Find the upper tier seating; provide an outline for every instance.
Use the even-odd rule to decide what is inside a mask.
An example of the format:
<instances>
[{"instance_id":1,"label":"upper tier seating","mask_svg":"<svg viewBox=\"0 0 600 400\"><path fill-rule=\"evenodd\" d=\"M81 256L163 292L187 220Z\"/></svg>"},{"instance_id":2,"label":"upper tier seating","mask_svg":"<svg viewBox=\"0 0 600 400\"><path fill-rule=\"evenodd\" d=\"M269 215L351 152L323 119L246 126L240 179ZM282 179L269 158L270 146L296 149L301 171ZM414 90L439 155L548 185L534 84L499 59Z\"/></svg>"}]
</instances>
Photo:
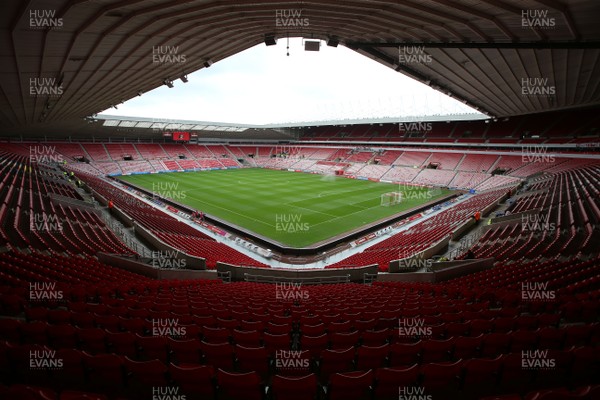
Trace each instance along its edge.
<instances>
[{"instance_id":1,"label":"upper tier seating","mask_svg":"<svg viewBox=\"0 0 600 400\"><path fill-rule=\"evenodd\" d=\"M110 157L105 148L104 144L99 144L83 143L82 146L90 157L92 161L98 162L99 161L114 161Z\"/></svg>"},{"instance_id":2,"label":"upper tier seating","mask_svg":"<svg viewBox=\"0 0 600 400\"><path fill-rule=\"evenodd\" d=\"M147 144L140 143L134 144L142 158L149 160L154 160L163 158L167 158L169 156L165 152L160 144Z\"/></svg>"},{"instance_id":3,"label":"upper tier seating","mask_svg":"<svg viewBox=\"0 0 600 400\"><path fill-rule=\"evenodd\" d=\"M112 143L108 143L104 145L110 156L114 161L122 161L124 157L128 156L135 160L139 159L140 155L134 145L129 143L122 143L116 144Z\"/></svg>"},{"instance_id":4,"label":"upper tier seating","mask_svg":"<svg viewBox=\"0 0 600 400\"><path fill-rule=\"evenodd\" d=\"M461 171L484 172L488 172L496 162L499 157L495 155L475 154L467 154L457 167L457 169Z\"/></svg>"},{"instance_id":5,"label":"upper tier seating","mask_svg":"<svg viewBox=\"0 0 600 400\"><path fill-rule=\"evenodd\" d=\"M464 153L452 153L436 152L432 152L432 154L428 161L429 164L439 164L438 169L450 170L454 170L457 166L464 156Z\"/></svg>"},{"instance_id":6,"label":"upper tier seating","mask_svg":"<svg viewBox=\"0 0 600 400\"><path fill-rule=\"evenodd\" d=\"M414 167L413 166L419 167L424 164L426 160L430 157L431 153L427 152L419 152L405 151L394 163L394 165L398 165Z\"/></svg>"}]
</instances>

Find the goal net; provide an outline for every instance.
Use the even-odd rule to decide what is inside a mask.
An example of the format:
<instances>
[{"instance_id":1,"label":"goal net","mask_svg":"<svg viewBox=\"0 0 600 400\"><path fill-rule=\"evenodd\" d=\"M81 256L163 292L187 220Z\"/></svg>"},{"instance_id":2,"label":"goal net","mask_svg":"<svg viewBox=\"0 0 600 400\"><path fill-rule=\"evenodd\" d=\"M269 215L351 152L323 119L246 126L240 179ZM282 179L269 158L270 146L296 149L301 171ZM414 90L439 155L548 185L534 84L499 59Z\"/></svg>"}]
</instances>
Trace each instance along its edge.
<instances>
[{"instance_id":1,"label":"goal net","mask_svg":"<svg viewBox=\"0 0 600 400\"><path fill-rule=\"evenodd\" d=\"M400 192L388 192L390 193L385 193L381 195L381 206L391 206L399 204L402 202L402 193Z\"/></svg>"}]
</instances>

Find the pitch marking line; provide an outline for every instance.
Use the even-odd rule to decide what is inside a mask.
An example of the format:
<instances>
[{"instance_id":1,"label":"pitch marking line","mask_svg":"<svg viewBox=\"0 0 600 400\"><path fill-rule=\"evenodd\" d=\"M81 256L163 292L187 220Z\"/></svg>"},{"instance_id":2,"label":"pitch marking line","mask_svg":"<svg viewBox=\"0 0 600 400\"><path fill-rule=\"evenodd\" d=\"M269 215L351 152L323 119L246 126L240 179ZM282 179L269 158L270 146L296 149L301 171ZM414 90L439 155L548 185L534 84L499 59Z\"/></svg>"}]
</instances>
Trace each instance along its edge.
<instances>
[{"instance_id":1,"label":"pitch marking line","mask_svg":"<svg viewBox=\"0 0 600 400\"><path fill-rule=\"evenodd\" d=\"M218 208L219 208L233 214L235 214L242 217L246 219L249 219L262 224L265 225L275 228L277 226L268 223L264 221L256 219L240 213L236 212L224 207L222 207L218 205L204 201L195 197L190 196L201 203Z\"/></svg>"},{"instance_id":2,"label":"pitch marking line","mask_svg":"<svg viewBox=\"0 0 600 400\"><path fill-rule=\"evenodd\" d=\"M313 213L317 213L325 215L329 217L336 218L338 218L334 215L330 214L320 211L296 205L292 203L288 204L294 208L298 208L307 210L312 212Z\"/></svg>"}]
</instances>

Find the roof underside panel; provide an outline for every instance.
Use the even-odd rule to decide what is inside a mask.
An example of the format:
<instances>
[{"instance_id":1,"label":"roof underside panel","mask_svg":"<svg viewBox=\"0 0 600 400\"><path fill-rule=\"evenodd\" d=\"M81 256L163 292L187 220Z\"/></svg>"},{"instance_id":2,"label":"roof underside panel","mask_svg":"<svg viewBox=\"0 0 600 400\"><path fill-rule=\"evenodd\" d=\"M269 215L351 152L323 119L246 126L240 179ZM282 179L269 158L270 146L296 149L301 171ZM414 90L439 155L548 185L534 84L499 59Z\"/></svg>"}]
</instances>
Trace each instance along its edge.
<instances>
[{"instance_id":1,"label":"roof underside panel","mask_svg":"<svg viewBox=\"0 0 600 400\"><path fill-rule=\"evenodd\" d=\"M263 42L267 34L275 37L300 36L321 39L336 38L340 43L494 116L506 116L600 104L600 73L598 66L600 35L600 2L593 0L427 0L385 1L283 1L261 0L252 1L156 0L51 1L33 0L28 2L2 2L0 17L3 33L0 37L0 126L11 128L82 118L99 112L199 69Z\"/></svg>"}]
</instances>

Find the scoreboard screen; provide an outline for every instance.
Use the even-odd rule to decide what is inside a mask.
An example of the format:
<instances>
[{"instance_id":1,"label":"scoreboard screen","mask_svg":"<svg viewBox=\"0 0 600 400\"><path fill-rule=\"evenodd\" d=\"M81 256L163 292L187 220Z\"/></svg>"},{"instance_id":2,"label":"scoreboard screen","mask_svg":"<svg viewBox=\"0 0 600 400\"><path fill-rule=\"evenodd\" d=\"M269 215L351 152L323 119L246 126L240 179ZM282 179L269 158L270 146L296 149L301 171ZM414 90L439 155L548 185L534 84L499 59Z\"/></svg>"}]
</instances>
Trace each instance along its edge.
<instances>
[{"instance_id":1,"label":"scoreboard screen","mask_svg":"<svg viewBox=\"0 0 600 400\"><path fill-rule=\"evenodd\" d=\"M176 141L189 141L190 139L190 133L188 132L173 132L172 137L173 140Z\"/></svg>"}]
</instances>

